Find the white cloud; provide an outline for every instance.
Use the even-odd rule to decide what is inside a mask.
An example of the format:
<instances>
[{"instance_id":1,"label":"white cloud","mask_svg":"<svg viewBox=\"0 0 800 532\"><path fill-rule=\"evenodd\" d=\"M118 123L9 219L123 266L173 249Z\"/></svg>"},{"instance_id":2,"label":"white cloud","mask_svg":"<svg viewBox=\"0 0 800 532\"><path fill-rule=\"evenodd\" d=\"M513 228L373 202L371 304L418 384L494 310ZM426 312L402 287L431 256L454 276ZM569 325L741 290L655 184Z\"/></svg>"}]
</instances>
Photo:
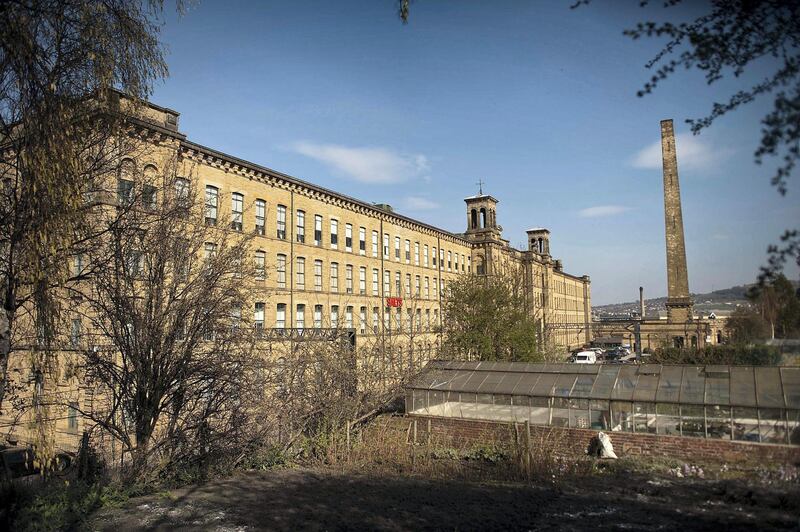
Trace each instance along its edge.
<instances>
[{"instance_id":1,"label":"white cloud","mask_svg":"<svg viewBox=\"0 0 800 532\"><path fill-rule=\"evenodd\" d=\"M718 162L729 154L729 150L714 148L711 144L697 136L687 133L676 134L676 149L679 168L707 168ZM661 144L660 140L641 149L631 158L630 163L634 168L653 169L662 169L662 155Z\"/></svg>"},{"instance_id":2,"label":"white cloud","mask_svg":"<svg viewBox=\"0 0 800 532\"><path fill-rule=\"evenodd\" d=\"M600 206L595 206L582 209L578 213L579 217L589 218L611 216L619 214L631 210L631 207L616 205L602 205Z\"/></svg>"},{"instance_id":3,"label":"white cloud","mask_svg":"<svg viewBox=\"0 0 800 532\"><path fill-rule=\"evenodd\" d=\"M404 200L404 207L409 210L417 211L438 209L440 205L434 201L430 200L430 199L418 196L407 196Z\"/></svg>"},{"instance_id":4,"label":"white cloud","mask_svg":"<svg viewBox=\"0 0 800 532\"><path fill-rule=\"evenodd\" d=\"M403 182L418 176L424 177L430 169L427 157L421 154L400 154L390 149L377 147L350 147L332 144L323 144L302 141L291 144L290 149L295 152L322 162L337 171L363 183L386 184Z\"/></svg>"}]
</instances>

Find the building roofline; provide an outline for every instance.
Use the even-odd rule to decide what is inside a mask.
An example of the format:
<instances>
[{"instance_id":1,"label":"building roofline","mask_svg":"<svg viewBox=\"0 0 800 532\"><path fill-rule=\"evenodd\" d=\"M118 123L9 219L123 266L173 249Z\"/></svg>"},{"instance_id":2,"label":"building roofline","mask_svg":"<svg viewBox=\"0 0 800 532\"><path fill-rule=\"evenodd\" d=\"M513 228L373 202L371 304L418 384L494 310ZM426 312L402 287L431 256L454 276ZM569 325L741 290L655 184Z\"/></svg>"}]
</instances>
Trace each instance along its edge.
<instances>
[{"instance_id":1,"label":"building roofline","mask_svg":"<svg viewBox=\"0 0 800 532\"><path fill-rule=\"evenodd\" d=\"M373 204L326 188L258 164L231 155L186 139L181 139L182 146L207 153L216 157L227 160L233 163L289 182L354 204L379 214L417 225L465 243L471 246L471 241L458 234L439 228L404 215L388 211Z\"/></svg>"}]
</instances>

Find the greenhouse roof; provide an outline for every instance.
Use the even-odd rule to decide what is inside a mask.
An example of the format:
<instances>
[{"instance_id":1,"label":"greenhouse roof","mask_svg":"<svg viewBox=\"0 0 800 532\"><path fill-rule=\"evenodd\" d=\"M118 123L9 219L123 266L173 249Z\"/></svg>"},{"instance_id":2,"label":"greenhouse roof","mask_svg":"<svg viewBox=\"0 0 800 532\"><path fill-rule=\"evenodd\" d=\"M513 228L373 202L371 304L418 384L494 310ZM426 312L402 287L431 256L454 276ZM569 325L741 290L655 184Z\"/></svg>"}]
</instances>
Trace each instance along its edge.
<instances>
[{"instance_id":1,"label":"greenhouse roof","mask_svg":"<svg viewBox=\"0 0 800 532\"><path fill-rule=\"evenodd\" d=\"M800 409L800 367L703 365L669 365L647 364L638 365L543 363L437 361L430 361L420 374L406 388L470 393L537 396L649 402L724 405L748 407Z\"/></svg>"}]
</instances>

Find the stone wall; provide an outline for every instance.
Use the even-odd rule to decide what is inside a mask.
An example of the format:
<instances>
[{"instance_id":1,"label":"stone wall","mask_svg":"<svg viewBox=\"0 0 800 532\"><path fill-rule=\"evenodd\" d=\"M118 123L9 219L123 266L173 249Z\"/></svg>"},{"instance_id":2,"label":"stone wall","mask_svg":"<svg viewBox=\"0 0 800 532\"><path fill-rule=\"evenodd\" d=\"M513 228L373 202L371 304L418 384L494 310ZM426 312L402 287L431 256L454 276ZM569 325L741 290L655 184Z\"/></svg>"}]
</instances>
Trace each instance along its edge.
<instances>
[{"instance_id":1,"label":"stone wall","mask_svg":"<svg viewBox=\"0 0 800 532\"><path fill-rule=\"evenodd\" d=\"M609 432L613 447L618 457L633 456L662 457L690 461L710 462L774 464L785 463L800 464L800 446L765 444L756 444L745 442L711 439L617 432ZM441 444L457 446L467 443L486 444L496 443L513 444L517 430L520 437L525 437L525 425L506 423L448 418L409 416L409 420L416 421L416 431L412 430L418 441L426 441L430 434L431 440ZM584 456L591 439L598 433L593 430L530 425L532 446L541 445L555 446L563 456Z\"/></svg>"}]
</instances>

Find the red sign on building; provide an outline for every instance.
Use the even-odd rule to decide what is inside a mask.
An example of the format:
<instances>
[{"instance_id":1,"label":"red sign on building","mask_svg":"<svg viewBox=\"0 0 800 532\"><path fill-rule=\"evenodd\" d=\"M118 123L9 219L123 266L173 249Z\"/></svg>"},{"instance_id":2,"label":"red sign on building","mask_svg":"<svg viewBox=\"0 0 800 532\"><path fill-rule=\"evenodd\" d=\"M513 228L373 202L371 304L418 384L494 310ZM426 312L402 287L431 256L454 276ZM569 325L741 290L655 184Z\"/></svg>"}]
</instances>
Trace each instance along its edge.
<instances>
[{"instance_id":1,"label":"red sign on building","mask_svg":"<svg viewBox=\"0 0 800 532\"><path fill-rule=\"evenodd\" d=\"M389 297L387 298L386 299L386 303L388 307L402 307L403 299L399 297Z\"/></svg>"}]
</instances>

